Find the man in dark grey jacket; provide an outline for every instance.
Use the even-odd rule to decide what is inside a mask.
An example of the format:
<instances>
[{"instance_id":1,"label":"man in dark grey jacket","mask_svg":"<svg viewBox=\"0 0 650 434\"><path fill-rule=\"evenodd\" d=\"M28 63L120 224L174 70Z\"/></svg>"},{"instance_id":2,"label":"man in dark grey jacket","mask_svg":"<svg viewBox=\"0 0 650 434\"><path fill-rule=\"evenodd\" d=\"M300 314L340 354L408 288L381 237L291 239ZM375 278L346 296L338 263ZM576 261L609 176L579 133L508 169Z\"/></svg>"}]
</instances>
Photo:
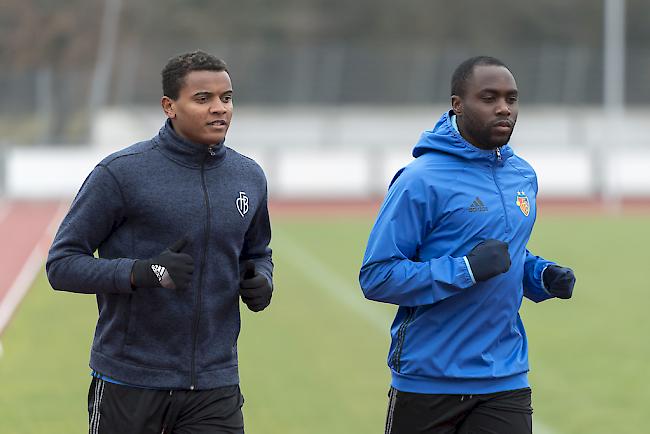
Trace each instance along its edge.
<instances>
[{"instance_id":1,"label":"man in dark grey jacket","mask_svg":"<svg viewBox=\"0 0 650 434\"><path fill-rule=\"evenodd\" d=\"M224 61L199 51L173 57L162 71L163 96L161 103L167 120L157 136L114 153L100 162L86 179L58 231L47 259L47 274L53 289L96 294L99 313L90 359L93 376L88 399L90 433L243 433L242 398L238 385L237 338L240 330L239 297L255 312L269 305L272 292L271 232L267 207L267 192L264 172L254 161L223 145L232 115L232 85Z\"/></svg>"}]
</instances>

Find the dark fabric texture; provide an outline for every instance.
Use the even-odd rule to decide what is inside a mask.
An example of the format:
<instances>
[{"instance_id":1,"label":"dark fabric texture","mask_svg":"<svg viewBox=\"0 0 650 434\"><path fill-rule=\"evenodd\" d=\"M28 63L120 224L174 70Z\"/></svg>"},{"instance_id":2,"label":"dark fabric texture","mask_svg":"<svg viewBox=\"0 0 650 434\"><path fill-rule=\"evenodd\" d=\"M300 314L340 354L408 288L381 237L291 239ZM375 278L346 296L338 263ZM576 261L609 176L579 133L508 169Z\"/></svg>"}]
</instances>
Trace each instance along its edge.
<instances>
[{"instance_id":1,"label":"dark fabric texture","mask_svg":"<svg viewBox=\"0 0 650 434\"><path fill-rule=\"evenodd\" d=\"M476 395L423 394L403 392L391 387L390 392L385 434L532 434L531 388L527 388L510 391Z\"/></svg>"},{"instance_id":2,"label":"dark fabric texture","mask_svg":"<svg viewBox=\"0 0 650 434\"><path fill-rule=\"evenodd\" d=\"M73 202L56 235L47 260L47 274L53 289L96 294L99 313L91 354L90 368L122 383L153 388L186 389L207 389L238 384L237 339L240 330L239 299L240 264L253 260L258 272L271 282L273 267L269 245L271 234L267 203L266 179L262 170L254 161L221 144L210 147L191 143L179 137L168 122L153 139L133 145L104 159L87 178ZM182 251L194 260L192 279L185 291L164 288L132 289L130 278L135 260L153 258L184 236L189 241Z\"/></svg>"},{"instance_id":3,"label":"dark fabric texture","mask_svg":"<svg viewBox=\"0 0 650 434\"><path fill-rule=\"evenodd\" d=\"M181 251L187 243L187 239L183 238L157 256L148 260L135 260L132 271L132 285L137 288L148 288L163 287L169 289L187 290L192 281L192 276L194 268L194 264L193 257Z\"/></svg>"},{"instance_id":4,"label":"dark fabric texture","mask_svg":"<svg viewBox=\"0 0 650 434\"><path fill-rule=\"evenodd\" d=\"M252 312L257 312L262 311L270 304L272 296L273 288L269 281L263 275L256 272L255 265L253 261L246 261L244 268L244 272L240 281L240 295L242 300Z\"/></svg>"},{"instance_id":5,"label":"dark fabric texture","mask_svg":"<svg viewBox=\"0 0 650 434\"><path fill-rule=\"evenodd\" d=\"M508 250L508 244L499 240L493 239L483 241L473 248L467 256L474 277L477 282L483 281L500 274L507 272L510 267L511 262Z\"/></svg>"},{"instance_id":6,"label":"dark fabric texture","mask_svg":"<svg viewBox=\"0 0 650 434\"><path fill-rule=\"evenodd\" d=\"M565 299L571 299L576 280L573 270L571 268L559 266L554 264L549 266L544 270L543 275L544 286L548 291L549 293L558 298Z\"/></svg>"},{"instance_id":7,"label":"dark fabric texture","mask_svg":"<svg viewBox=\"0 0 650 434\"><path fill-rule=\"evenodd\" d=\"M118 385L93 378L88 394L89 434L137 433L142 434L244 434L242 407L244 400L238 385L206 390L194 391L156 390Z\"/></svg>"}]
</instances>

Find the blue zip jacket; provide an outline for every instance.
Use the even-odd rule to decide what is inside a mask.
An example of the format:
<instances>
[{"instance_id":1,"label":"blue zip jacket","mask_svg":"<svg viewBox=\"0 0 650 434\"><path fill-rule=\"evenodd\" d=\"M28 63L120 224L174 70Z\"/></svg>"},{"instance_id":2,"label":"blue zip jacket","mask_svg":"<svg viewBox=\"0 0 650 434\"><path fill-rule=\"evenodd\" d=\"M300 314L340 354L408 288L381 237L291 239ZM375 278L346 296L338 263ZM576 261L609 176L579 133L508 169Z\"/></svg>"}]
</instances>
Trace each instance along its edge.
<instances>
[{"instance_id":1,"label":"blue zip jacket","mask_svg":"<svg viewBox=\"0 0 650 434\"><path fill-rule=\"evenodd\" d=\"M370 235L360 274L361 288L368 299L400 305L390 331L392 339L388 360L392 375L392 386L401 391L438 394L482 394L527 387L528 356L526 334L518 312L523 295L536 302L551 298L543 286L542 272L551 262L531 254L526 247L535 221L537 185L535 171L507 145L493 151L482 150L465 141L451 124L450 113L445 113L431 131L425 131L413 151L414 161L395 175ZM475 282L465 256L480 242L492 238L508 243L512 265L508 272L479 283Z\"/></svg>"},{"instance_id":2,"label":"blue zip jacket","mask_svg":"<svg viewBox=\"0 0 650 434\"><path fill-rule=\"evenodd\" d=\"M254 260L258 271L271 281L273 267L269 245L271 235L267 205L266 181L262 169L252 160L220 144L210 147L189 142L176 134L168 121L153 139L133 145L106 158L95 167L82 186L55 236L46 264L49 281L54 289L75 292L96 294L99 313L89 364L93 370L122 383L152 388L177 389L206 389L238 384L237 339L240 328L239 303L239 264L246 260ZM195 266L191 288L185 291L158 288L133 290L129 281L134 259L153 258L184 235L191 241L183 251L193 256Z\"/></svg>"}]
</instances>

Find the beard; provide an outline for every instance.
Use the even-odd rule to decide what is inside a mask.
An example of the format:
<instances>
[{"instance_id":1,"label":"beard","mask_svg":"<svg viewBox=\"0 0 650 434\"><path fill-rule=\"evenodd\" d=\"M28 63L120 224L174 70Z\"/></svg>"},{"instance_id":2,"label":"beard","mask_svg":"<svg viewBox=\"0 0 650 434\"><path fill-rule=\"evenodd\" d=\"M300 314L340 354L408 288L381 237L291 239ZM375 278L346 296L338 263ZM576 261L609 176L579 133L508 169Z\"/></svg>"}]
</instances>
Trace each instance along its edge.
<instances>
[{"instance_id":1,"label":"beard","mask_svg":"<svg viewBox=\"0 0 650 434\"><path fill-rule=\"evenodd\" d=\"M463 119L463 134L466 139L475 146L481 149L490 150L500 147L508 143L514 129L514 121L510 131L506 134L498 134L493 131L494 123L483 123L480 121L470 112L465 111L462 117Z\"/></svg>"}]
</instances>

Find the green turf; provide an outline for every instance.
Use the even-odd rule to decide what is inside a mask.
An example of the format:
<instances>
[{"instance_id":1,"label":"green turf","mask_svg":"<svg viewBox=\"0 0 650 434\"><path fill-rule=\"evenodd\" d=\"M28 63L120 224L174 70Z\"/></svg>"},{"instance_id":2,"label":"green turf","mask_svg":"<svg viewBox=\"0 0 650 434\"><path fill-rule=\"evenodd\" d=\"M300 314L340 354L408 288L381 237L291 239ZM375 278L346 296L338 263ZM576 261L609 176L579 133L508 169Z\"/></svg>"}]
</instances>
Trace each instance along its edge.
<instances>
[{"instance_id":1,"label":"green turf","mask_svg":"<svg viewBox=\"0 0 650 434\"><path fill-rule=\"evenodd\" d=\"M245 310L239 348L242 384L246 400L244 408L248 433L369 434L383 431L389 375L385 363L388 340L388 327L394 307L364 301L355 280L372 220L367 218L274 218L275 295L271 309L255 315ZM537 254L574 266L578 279L574 300L553 300L538 304L525 301L522 313L530 341L535 418L557 434L645 433L644 409L650 406L650 342L645 335L648 329L647 310L650 304L645 248L650 242L647 217L541 216L529 247ZM0 434L84 433L86 421L85 401L89 379L87 360L96 314L94 297L53 292L40 275L2 339L5 354L0 360Z\"/></svg>"}]
</instances>

